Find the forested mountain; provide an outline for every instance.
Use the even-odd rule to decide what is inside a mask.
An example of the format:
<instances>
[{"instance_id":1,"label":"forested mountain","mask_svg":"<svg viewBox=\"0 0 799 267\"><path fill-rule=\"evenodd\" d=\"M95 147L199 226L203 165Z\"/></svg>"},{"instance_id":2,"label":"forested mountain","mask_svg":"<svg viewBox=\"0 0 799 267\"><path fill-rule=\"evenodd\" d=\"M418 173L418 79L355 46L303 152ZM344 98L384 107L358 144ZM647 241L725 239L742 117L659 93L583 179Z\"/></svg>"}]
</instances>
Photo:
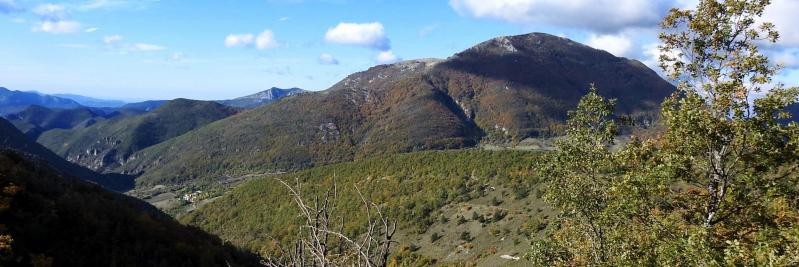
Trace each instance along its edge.
<instances>
[{"instance_id":1,"label":"forested mountain","mask_svg":"<svg viewBox=\"0 0 799 267\"><path fill-rule=\"evenodd\" d=\"M51 108L73 108L80 107L80 104L72 100L33 92L14 91L1 87L0 88L0 115L4 115L21 111L32 105L38 105Z\"/></svg>"},{"instance_id":2,"label":"forested mountain","mask_svg":"<svg viewBox=\"0 0 799 267\"><path fill-rule=\"evenodd\" d=\"M10 123L4 119L0 118L0 149L9 149L19 151L41 160L45 162L53 168L61 172L72 176L79 177L106 187L112 190L123 191L133 188L133 178L124 175L114 174L99 174L76 164L67 161L28 137L17 129Z\"/></svg>"},{"instance_id":3,"label":"forested mountain","mask_svg":"<svg viewBox=\"0 0 799 267\"><path fill-rule=\"evenodd\" d=\"M256 257L227 245L216 237L195 229L184 226L140 200L107 191L101 188L50 169L47 164L37 160L32 161L13 151L0 149L0 233L0 265L5 266L258 266Z\"/></svg>"},{"instance_id":4,"label":"forested mountain","mask_svg":"<svg viewBox=\"0 0 799 267\"><path fill-rule=\"evenodd\" d=\"M244 108L254 108L265 105L285 97L303 93L307 91L299 88L282 89L275 87L270 88L270 89L250 95L228 100L221 100L216 102L230 106Z\"/></svg>"},{"instance_id":5,"label":"forested mountain","mask_svg":"<svg viewBox=\"0 0 799 267\"><path fill-rule=\"evenodd\" d=\"M104 120L88 126L69 129L57 129L45 132L39 137L37 141L70 161L74 162L98 171L105 171L125 164L129 157L135 152L164 141L209 123L229 116L236 113L236 109L213 102L182 99L175 99L150 112L135 116L124 116Z\"/></svg>"},{"instance_id":6,"label":"forested mountain","mask_svg":"<svg viewBox=\"0 0 799 267\"><path fill-rule=\"evenodd\" d=\"M573 107L593 82L604 96L619 99L619 115L629 115L643 121L651 121L658 110L660 101L673 92L674 87L638 61L615 57L608 53L563 38L541 33L503 37L487 41L444 60L412 60L389 65L381 65L351 75L326 91L302 94L219 121L135 154L122 169L127 173L140 174L139 183L152 184L199 178L212 178L216 175L243 173L256 170L294 169L350 160L370 155L431 149L462 148L493 140L518 140L529 137L543 137L561 134L567 111Z\"/></svg>"}]
</instances>

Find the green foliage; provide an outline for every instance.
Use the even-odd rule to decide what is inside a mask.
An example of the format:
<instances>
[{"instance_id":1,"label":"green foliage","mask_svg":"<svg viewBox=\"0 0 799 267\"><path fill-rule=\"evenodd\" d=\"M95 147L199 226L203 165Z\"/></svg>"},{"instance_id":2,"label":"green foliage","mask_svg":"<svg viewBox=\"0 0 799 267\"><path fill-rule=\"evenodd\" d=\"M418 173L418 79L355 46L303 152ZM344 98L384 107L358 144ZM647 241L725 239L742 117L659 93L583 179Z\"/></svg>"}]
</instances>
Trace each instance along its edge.
<instances>
[{"instance_id":1,"label":"green foliage","mask_svg":"<svg viewBox=\"0 0 799 267\"><path fill-rule=\"evenodd\" d=\"M376 203L382 203L382 209L390 218L398 220L399 232L423 232L441 216L438 210L445 205L465 201L464 196L471 194L485 184L524 186L534 187L526 181L534 180L534 166L530 163L539 161L541 155L537 152L505 151L464 150L460 151L430 151L377 157L353 162L319 167L295 173L280 176L285 182L297 179L304 184L303 194L318 195L329 187L335 180L340 189L337 207L342 213L347 215L343 232L354 235L363 230L364 218L360 217L361 199L350 188L359 188L367 198ZM245 183L212 203L182 217L181 221L198 226L236 244L260 252L272 239L284 244L293 238L299 225L296 208L286 194L285 189L270 178ZM466 221L459 214L455 219L459 225Z\"/></svg>"},{"instance_id":2,"label":"green foliage","mask_svg":"<svg viewBox=\"0 0 799 267\"><path fill-rule=\"evenodd\" d=\"M465 231L461 233L459 237L460 240L468 242L472 240L473 239L470 233L471 232Z\"/></svg>"},{"instance_id":3,"label":"green foliage","mask_svg":"<svg viewBox=\"0 0 799 267\"><path fill-rule=\"evenodd\" d=\"M767 266L791 266L799 264L799 238L799 177L797 167L799 131L796 123L781 123L787 116L785 108L796 103L799 89L775 85L763 97L752 101L753 95L768 87L776 70L758 48L760 41L775 42L778 36L772 24L757 22L770 0L701 0L695 10L672 10L663 23L661 64L666 72L679 83L680 92L663 103L662 118L666 128L662 135L644 142L634 139L626 146L616 151L608 149L614 123L607 116L613 107L592 92L585 97L575 112L570 114L568 138L561 143L555 157L544 171L554 177L545 197L562 212L547 234L549 238L535 243L529 257L535 264L564 265Z\"/></svg>"}]
</instances>

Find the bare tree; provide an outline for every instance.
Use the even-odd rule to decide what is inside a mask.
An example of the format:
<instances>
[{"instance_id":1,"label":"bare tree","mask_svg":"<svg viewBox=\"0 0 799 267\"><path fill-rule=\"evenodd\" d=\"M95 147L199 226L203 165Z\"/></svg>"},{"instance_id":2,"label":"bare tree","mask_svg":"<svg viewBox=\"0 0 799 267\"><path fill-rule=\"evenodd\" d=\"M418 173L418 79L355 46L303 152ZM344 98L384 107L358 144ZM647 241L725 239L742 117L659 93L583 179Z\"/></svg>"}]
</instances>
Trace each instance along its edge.
<instances>
[{"instance_id":1,"label":"bare tree","mask_svg":"<svg viewBox=\"0 0 799 267\"><path fill-rule=\"evenodd\" d=\"M278 178L274 178L288 189L304 220L304 224L298 234L298 238L291 248L280 247L280 255L265 259L264 264L268 266L339 266L346 265L355 266L378 267L387 266L393 236L396 230L396 221L389 220L382 212L379 205L367 200L356 186L355 190L363 204L367 219L366 232L356 237L346 236L343 231L345 215L337 209L336 202L339 193L335 181L331 189L327 190L323 197L316 196L310 204L301 196L301 185L298 179L293 186Z\"/></svg>"}]
</instances>

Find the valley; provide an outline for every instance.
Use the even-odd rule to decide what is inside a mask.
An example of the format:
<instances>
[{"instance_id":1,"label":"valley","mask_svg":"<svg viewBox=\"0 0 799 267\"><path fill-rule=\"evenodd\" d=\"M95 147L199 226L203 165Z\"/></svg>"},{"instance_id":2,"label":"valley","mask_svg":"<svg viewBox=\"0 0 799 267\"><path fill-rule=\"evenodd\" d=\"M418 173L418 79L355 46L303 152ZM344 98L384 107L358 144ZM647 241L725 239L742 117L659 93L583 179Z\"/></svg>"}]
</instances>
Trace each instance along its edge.
<instances>
[{"instance_id":1,"label":"valley","mask_svg":"<svg viewBox=\"0 0 799 267\"><path fill-rule=\"evenodd\" d=\"M242 21L273 19L247 8L215 7L216 2L196 2L218 13L163 24L154 18L191 9L149 9L178 3L118 1L68 5L0 0L0 17L10 16L16 24L32 24L31 33L88 36L100 31L104 37L50 45L55 49L75 49L70 53L48 52L19 67L0 64L0 74L20 74L7 79L21 88L0 88L0 266L459 266L799 266L799 87L795 87L793 32L787 29L788 44L778 43L783 28L764 22L774 17L769 5L786 6L781 0L703 0L687 3L631 1L626 4L646 15L604 11L606 3L541 4L535 1L444 1L454 14L415 32L385 33L413 23L380 12L371 5L399 7L394 3L306 3L302 1L266 1L277 12L311 4L324 9L351 8L352 13L372 12L395 23L340 21L315 39L307 38L309 22L296 19L307 12L282 14L258 34L244 27L219 39L216 48L192 42ZM175 27L162 44L148 43L142 34L111 34L124 27L93 26L82 15L100 11L119 14L123 7L157 31ZM45 60L64 63L52 76L24 71L40 68ZM94 97L136 87L120 100ZM63 90L37 82L48 77L64 81ZM0 54L15 60L34 54L17 50ZM115 59L102 67L93 61L98 52ZM70 73L89 70L75 65L94 66L90 76L73 78ZM519 34L521 28L552 31ZM402 58L411 55L434 55L439 58ZM470 25L468 31L455 31L454 25ZM322 22L334 13L313 17Z\"/></svg>"}]
</instances>

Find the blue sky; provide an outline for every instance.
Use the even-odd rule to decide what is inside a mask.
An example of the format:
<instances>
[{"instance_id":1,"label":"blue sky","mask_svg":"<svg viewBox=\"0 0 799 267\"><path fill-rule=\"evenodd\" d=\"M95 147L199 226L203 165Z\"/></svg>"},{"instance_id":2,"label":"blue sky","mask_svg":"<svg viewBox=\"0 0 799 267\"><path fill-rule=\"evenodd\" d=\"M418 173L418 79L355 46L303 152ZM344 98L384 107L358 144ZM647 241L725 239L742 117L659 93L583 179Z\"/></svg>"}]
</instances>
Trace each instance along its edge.
<instances>
[{"instance_id":1,"label":"blue sky","mask_svg":"<svg viewBox=\"0 0 799 267\"><path fill-rule=\"evenodd\" d=\"M653 65L652 49L656 44L657 22L669 7L691 6L695 0L332 0L73 0L66 1L0 0L0 86L18 90L35 90L47 93L75 93L89 96L129 100L186 98L203 99L225 99L249 94L275 86L323 90L350 74L375 65L399 60L434 57L444 58L480 42L497 36L535 32L545 32L569 38ZM790 84L799 83L799 23L792 18L791 10L799 10L799 0L776 0L766 19L777 22L783 33L783 42L767 49L775 59L788 66L779 79Z\"/></svg>"}]
</instances>

